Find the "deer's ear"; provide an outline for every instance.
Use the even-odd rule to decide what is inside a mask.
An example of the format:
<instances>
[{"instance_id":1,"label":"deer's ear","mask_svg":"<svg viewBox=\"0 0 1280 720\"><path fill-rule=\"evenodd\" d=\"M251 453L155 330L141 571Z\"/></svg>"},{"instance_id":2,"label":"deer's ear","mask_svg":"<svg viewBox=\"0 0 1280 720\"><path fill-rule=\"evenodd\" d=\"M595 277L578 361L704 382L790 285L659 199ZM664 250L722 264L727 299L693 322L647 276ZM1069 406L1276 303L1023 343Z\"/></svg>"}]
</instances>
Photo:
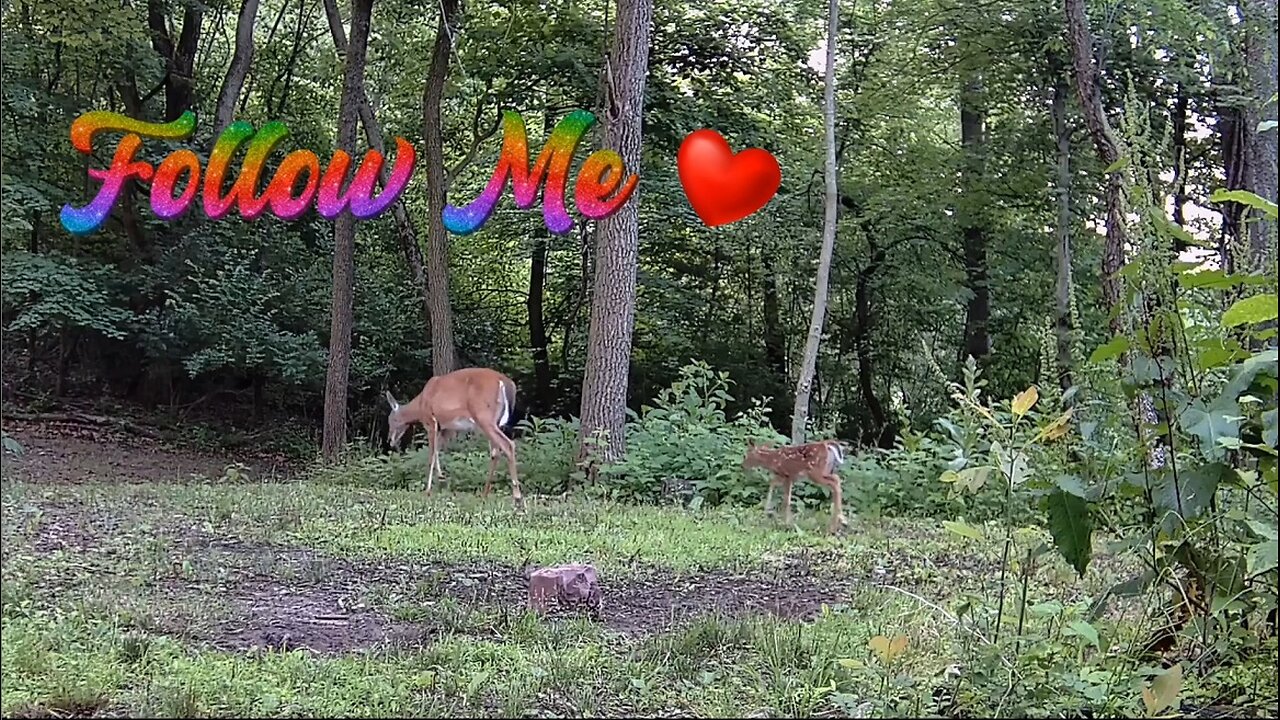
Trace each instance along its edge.
<instances>
[{"instance_id":1,"label":"deer's ear","mask_svg":"<svg viewBox=\"0 0 1280 720\"><path fill-rule=\"evenodd\" d=\"M385 396L392 410L398 410L400 406L399 404L389 390L385 391Z\"/></svg>"}]
</instances>

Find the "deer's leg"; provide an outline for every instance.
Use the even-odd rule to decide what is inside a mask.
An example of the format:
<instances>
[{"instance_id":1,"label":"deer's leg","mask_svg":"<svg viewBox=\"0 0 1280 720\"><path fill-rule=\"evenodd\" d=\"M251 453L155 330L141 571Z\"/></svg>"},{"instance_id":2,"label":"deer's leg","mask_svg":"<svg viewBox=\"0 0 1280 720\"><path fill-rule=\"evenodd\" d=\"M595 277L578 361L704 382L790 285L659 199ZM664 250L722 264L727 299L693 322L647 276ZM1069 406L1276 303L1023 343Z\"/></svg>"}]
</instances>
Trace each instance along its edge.
<instances>
[{"instance_id":1,"label":"deer's leg","mask_svg":"<svg viewBox=\"0 0 1280 720\"><path fill-rule=\"evenodd\" d=\"M442 466L441 455L458 433L445 427L438 428L438 440L432 442L435 475L442 484L446 480Z\"/></svg>"},{"instance_id":2,"label":"deer's leg","mask_svg":"<svg viewBox=\"0 0 1280 720\"><path fill-rule=\"evenodd\" d=\"M489 440L491 447L495 447L507 456L509 475L512 485L513 503L517 509L523 509L525 505L518 477L514 443L495 425L485 425L480 427ZM492 461L496 463L496 455Z\"/></svg>"},{"instance_id":3,"label":"deer's leg","mask_svg":"<svg viewBox=\"0 0 1280 720\"><path fill-rule=\"evenodd\" d=\"M789 525L792 521L792 489L796 478L789 476L784 480L786 492L785 495L784 522Z\"/></svg>"},{"instance_id":4,"label":"deer's leg","mask_svg":"<svg viewBox=\"0 0 1280 720\"><path fill-rule=\"evenodd\" d=\"M773 506L774 502L774 494L776 486L778 482L777 478L771 476L769 482L767 495L766 495L764 508L766 517L770 517L774 514L774 510Z\"/></svg>"},{"instance_id":5,"label":"deer's leg","mask_svg":"<svg viewBox=\"0 0 1280 720\"><path fill-rule=\"evenodd\" d=\"M481 496L486 497L490 494L492 481L494 476L498 457L500 451L497 447L491 444L490 449L490 460L487 478Z\"/></svg>"},{"instance_id":6,"label":"deer's leg","mask_svg":"<svg viewBox=\"0 0 1280 720\"><path fill-rule=\"evenodd\" d=\"M842 484L838 475L833 473L826 476L827 480L826 484L830 487L832 494L832 503L833 505L832 516L829 526L830 532L835 532L837 528L847 525L847 521L843 512L842 499Z\"/></svg>"},{"instance_id":7,"label":"deer's leg","mask_svg":"<svg viewBox=\"0 0 1280 720\"><path fill-rule=\"evenodd\" d=\"M439 430L438 423L433 419L427 423L428 436L428 440L430 448L429 457L429 464L426 491L427 495L431 495L434 477L438 466L439 447L440 437L442 434Z\"/></svg>"}]
</instances>

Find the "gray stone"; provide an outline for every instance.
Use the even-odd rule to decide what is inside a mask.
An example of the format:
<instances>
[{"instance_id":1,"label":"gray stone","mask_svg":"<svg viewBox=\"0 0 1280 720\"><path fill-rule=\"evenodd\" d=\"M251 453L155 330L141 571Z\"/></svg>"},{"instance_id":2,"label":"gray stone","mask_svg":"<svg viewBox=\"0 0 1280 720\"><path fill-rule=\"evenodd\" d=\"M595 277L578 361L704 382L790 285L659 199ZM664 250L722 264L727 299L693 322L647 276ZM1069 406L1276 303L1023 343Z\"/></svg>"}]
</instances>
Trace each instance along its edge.
<instances>
[{"instance_id":1,"label":"gray stone","mask_svg":"<svg viewBox=\"0 0 1280 720\"><path fill-rule=\"evenodd\" d=\"M571 606L585 605L592 609L599 609L601 602L601 592L599 587L597 570L591 565L583 564L569 564L533 570L529 575L529 607L539 611L545 611L554 605Z\"/></svg>"}]
</instances>

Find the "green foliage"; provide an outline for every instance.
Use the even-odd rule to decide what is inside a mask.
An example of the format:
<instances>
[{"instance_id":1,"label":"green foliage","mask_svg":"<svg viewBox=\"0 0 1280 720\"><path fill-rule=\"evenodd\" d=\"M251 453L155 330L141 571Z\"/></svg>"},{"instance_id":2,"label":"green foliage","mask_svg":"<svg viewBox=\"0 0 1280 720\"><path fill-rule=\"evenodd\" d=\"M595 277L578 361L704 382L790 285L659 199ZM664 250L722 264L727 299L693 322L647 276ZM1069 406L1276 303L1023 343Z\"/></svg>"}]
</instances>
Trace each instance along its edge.
<instances>
[{"instance_id":1,"label":"green foliage","mask_svg":"<svg viewBox=\"0 0 1280 720\"><path fill-rule=\"evenodd\" d=\"M231 249L202 263L186 260L187 271L182 283L166 288L164 307L152 310L147 317L146 345L156 353L176 353L191 377L222 371L251 372L293 384L314 383L324 376L324 354L314 330L297 330L290 326L284 291L297 281L294 277L277 277L274 269L261 267L255 251Z\"/></svg>"},{"instance_id":2,"label":"green foliage","mask_svg":"<svg viewBox=\"0 0 1280 720\"><path fill-rule=\"evenodd\" d=\"M5 315L13 318L5 327L5 332L79 330L95 331L109 338L120 339L125 338L134 315L123 304L118 288L118 277L112 267L57 254L36 255L23 252L4 253L1 297Z\"/></svg>"},{"instance_id":3,"label":"green foliage","mask_svg":"<svg viewBox=\"0 0 1280 720\"><path fill-rule=\"evenodd\" d=\"M1092 556L1092 535L1091 520L1085 499L1081 496L1058 489L1054 489L1047 495L1045 500L1049 531L1063 556L1082 578Z\"/></svg>"},{"instance_id":4,"label":"green foliage","mask_svg":"<svg viewBox=\"0 0 1280 720\"><path fill-rule=\"evenodd\" d=\"M714 371L705 362L696 361L681 368L679 377L627 424L627 456L602 471L604 490L614 498L645 501L674 496L683 501L698 497L712 505L724 502L752 504L762 501L766 482L763 478L749 479L741 468L748 440L786 442L786 438L768 428L765 419L768 408L761 403L731 421L726 417L725 406L732 401L727 373Z\"/></svg>"}]
</instances>

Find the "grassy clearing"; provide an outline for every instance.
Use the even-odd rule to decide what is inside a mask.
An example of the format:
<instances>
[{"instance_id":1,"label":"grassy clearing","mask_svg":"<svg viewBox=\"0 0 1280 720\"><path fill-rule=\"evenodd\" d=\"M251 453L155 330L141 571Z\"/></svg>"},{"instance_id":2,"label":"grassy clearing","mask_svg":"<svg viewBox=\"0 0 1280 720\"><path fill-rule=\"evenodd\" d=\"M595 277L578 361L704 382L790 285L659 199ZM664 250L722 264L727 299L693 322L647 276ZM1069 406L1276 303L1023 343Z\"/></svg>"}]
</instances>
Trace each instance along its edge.
<instances>
[{"instance_id":1,"label":"grassy clearing","mask_svg":"<svg viewBox=\"0 0 1280 720\"><path fill-rule=\"evenodd\" d=\"M960 538L930 521L855 519L844 538L822 534L824 510L806 512L791 530L751 509L686 510L571 500L536 501L525 516L512 515L509 497L367 489L316 484L49 486L9 483L4 487L3 712L7 715L49 712L196 715L648 715L755 716L1073 712L1086 705L1115 714L1139 712L1143 669L1103 662L1137 637L1144 619L1121 604L1095 623L1097 644L1071 630L1095 594L1129 569L1106 556L1083 582L1056 558L1035 570L1026 592L1028 642L1014 665L977 637L989 634L999 542ZM595 562L608 585L604 620L535 616L519 606L524 563ZM362 610L330 652L229 648L230 628L257 623L302 632L298 619L331 597ZM868 646L873 636L906 636L908 648L888 665ZM761 608L800 596L817 612L749 612L753 592ZM1274 683L1274 671L1242 666L1236 687ZM1193 696L1204 683L1192 673L1183 694ZM1004 633L1013 631L1016 612L1004 617ZM1007 605L1020 606L1016 585Z\"/></svg>"}]
</instances>

